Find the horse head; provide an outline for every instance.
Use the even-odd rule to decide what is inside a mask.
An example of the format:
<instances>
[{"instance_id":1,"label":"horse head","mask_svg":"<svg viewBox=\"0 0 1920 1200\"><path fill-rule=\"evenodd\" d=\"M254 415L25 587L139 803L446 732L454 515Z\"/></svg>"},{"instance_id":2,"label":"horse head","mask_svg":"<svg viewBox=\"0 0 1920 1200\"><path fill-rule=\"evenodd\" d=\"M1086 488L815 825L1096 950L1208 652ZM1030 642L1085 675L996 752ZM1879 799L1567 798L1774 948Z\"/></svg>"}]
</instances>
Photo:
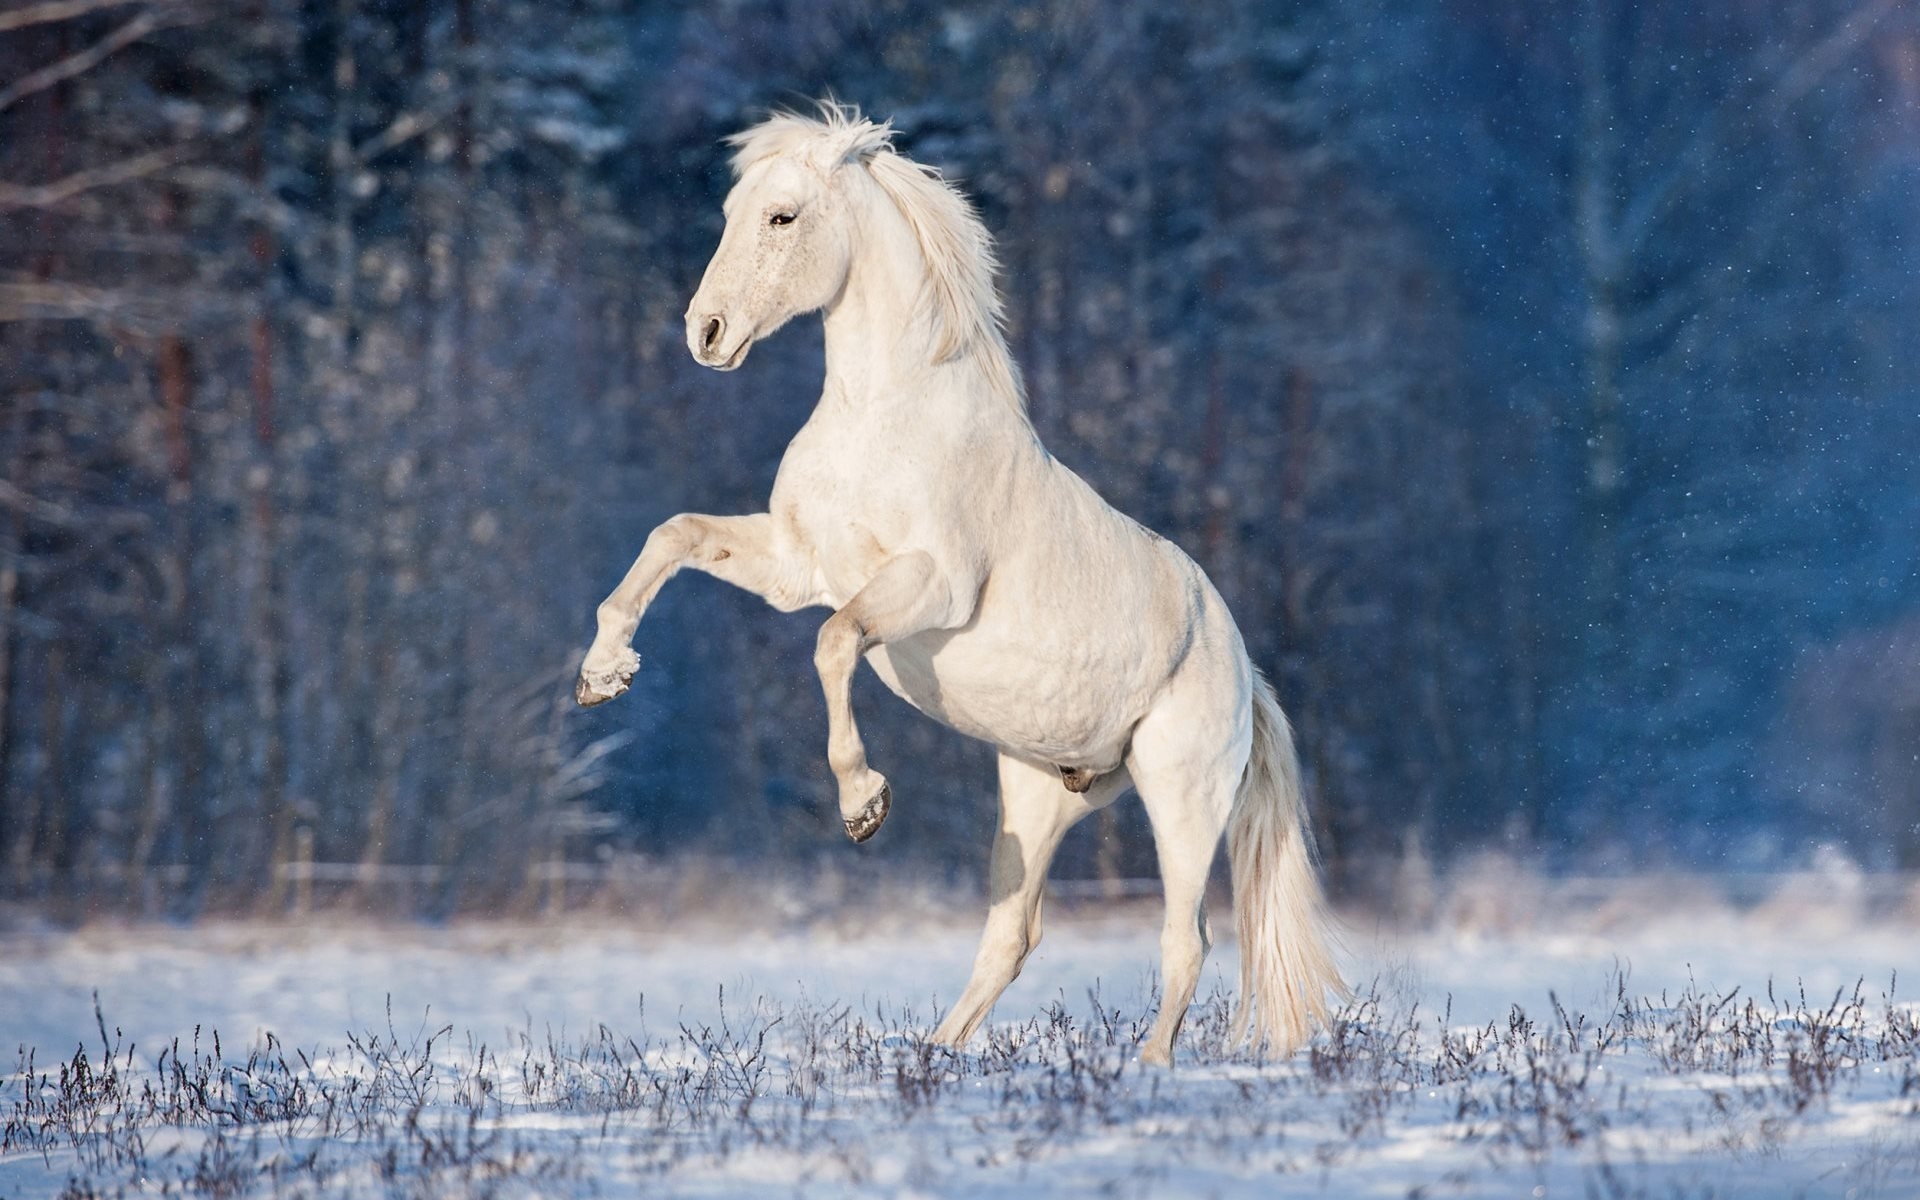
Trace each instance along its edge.
<instances>
[{"instance_id":1,"label":"horse head","mask_svg":"<svg viewBox=\"0 0 1920 1200\"><path fill-rule=\"evenodd\" d=\"M795 316L826 307L840 291L850 270L855 247L855 207L842 169L888 147L891 128L865 119L851 110L827 102L819 119L784 112L727 140L736 148L733 164L736 181L725 202L726 228L685 315L688 349L701 364L724 371L738 367L756 340L769 335Z\"/></svg>"},{"instance_id":2,"label":"horse head","mask_svg":"<svg viewBox=\"0 0 1920 1200\"><path fill-rule=\"evenodd\" d=\"M1003 316L991 238L969 202L935 170L895 152L891 126L866 119L849 107L825 100L817 117L782 112L730 138L736 182L724 204L727 227L685 316L687 345L698 362L725 371L739 366L752 344L795 316L832 306L849 292L851 276L868 268L894 281L884 301L875 305L871 278L865 291L876 336L905 355L931 365L952 362L975 350L993 393L1022 414L1025 404L1000 329Z\"/></svg>"}]
</instances>

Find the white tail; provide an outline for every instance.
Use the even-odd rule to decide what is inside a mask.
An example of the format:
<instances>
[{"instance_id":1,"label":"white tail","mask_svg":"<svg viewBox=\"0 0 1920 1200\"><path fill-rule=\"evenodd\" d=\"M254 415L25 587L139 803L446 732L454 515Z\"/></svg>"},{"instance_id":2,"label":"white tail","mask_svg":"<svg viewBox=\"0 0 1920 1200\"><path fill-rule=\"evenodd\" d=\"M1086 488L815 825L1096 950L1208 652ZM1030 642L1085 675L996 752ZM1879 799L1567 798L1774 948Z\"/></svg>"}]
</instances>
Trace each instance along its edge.
<instances>
[{"instance_id":1,"label":"white tail","mask_svg":"<svg viewBox=\"0 0 1920 1200\"><path fill-rule=\"evenodd\" d=\"M1342 997L1347 993L1330 951L1327 910L1317 875L1297 753L1289 724L1269 683L1256 676L1252 754L1230 818L1228 837L1241 968L1239 1004L1233 1023L1233 1037L1287 1053L1302 1044L1328 1013L1327 993Z\"/></svg>"}]
</instances>

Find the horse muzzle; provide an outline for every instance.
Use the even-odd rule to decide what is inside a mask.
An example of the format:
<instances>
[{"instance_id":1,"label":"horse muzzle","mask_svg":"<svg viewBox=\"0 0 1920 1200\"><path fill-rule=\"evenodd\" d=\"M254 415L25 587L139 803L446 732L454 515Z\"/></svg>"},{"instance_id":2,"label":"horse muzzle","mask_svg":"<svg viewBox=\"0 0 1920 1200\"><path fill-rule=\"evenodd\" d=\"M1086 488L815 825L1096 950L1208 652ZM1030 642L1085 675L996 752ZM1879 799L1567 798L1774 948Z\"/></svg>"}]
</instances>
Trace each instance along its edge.
<instances>
[{"instance_id":1,"label":"horse muzzle","mask_svg":"<svg viewBox=\"0 0 1920 1200\"><path fill-rule=\"evenodd\" d=\"M730 324L723 314L690 311L686 318L686 339L690 351L697 362L716 370L729 371L738 367L745 358L753 341L750 330L738 330Z\"/></svg>"}]
</instances>

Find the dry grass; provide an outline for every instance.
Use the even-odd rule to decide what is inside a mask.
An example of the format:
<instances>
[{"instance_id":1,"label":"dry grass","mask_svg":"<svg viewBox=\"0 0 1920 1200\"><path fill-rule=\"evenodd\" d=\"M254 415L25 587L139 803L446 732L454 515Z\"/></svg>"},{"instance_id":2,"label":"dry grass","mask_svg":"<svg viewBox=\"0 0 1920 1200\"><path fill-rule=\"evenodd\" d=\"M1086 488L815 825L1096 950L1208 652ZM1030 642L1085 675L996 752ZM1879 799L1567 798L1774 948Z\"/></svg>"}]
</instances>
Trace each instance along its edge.
<instances>
[{"instance_id":1,"label":"dry grass","mask_svg":"<svg viewBox=\"0 0 1920 1200\"><path fill-rule=\"evenodd\" d=\"M1792 1161L1801 1142L1865 1118L1877 1124L1841 1189L1806 1194L1907 1196L1920 1189L1920 1010L1895 998L1895 984L1826 996L1686 990L1677 996L1634 997L1620 979L1608 1012L1583 1016L1560 1005L1469 1027L1374 988L1355 998L1303 1054L1276 1062L1226 1050L1227 1001L1217 994L1195 1006L1177 1071L1142 1069L1132 1055L1147 1019L1090 995L1083 1017L1058 1004L1027 1023L995 1025L975 1049L958 1055L925 1040L935 1014L721 998L717 1019L653 1035L600 1028L581 1038L526 1031L496 1049L426 1019L349 1032L337 1048L229 1047L210 1029L149 1055L124 1041L97 1010L98 1043L51 1064L29 1048L0 1084L0 1192L86 1197L158 1192L184 1196L454 1196L697 1190L711 1194L913 1188L959 1195L992 1186L1160 1192L1285 1187L1313 1194L1506 1194L1513 1179L1570 1179L1594 1197L1755 1194L1739 1172Z\"/></svg>"}]
</instances>

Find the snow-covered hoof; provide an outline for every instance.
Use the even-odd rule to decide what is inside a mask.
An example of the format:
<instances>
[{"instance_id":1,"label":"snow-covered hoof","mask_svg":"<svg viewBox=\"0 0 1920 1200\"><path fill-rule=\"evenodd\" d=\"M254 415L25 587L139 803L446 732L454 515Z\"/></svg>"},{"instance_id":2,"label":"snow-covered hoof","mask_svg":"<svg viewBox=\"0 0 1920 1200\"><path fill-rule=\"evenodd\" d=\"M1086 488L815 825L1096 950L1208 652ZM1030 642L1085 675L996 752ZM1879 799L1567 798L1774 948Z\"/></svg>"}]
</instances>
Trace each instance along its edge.
<instances>
[{"instance_id":1,"label":"snow-covered hoof","mask_svg":"<svg viewBox=\"0 0 1920 1200\"><path fill-rule=\"evenodd\" d=\"M855 816L843 819L843 825L848 836L857 844L869 840L878 830L888 815L891 805L890 785L882 778L879 791L870 798Z\"/></svg>"},{"instance_id":2,"label":"snow-covered hoof","mask_svg":"<svg viewBox=\"0 0 1920 1200\"><path fill-rule=\"evenodd\" d=\"M612 667L597 669L589 664L583 665L576 686L576 702L583 707L591 707L616 698L627 691L640 662L639 655L628 646L622 649Z\"/></svg>"}]
</instances>

